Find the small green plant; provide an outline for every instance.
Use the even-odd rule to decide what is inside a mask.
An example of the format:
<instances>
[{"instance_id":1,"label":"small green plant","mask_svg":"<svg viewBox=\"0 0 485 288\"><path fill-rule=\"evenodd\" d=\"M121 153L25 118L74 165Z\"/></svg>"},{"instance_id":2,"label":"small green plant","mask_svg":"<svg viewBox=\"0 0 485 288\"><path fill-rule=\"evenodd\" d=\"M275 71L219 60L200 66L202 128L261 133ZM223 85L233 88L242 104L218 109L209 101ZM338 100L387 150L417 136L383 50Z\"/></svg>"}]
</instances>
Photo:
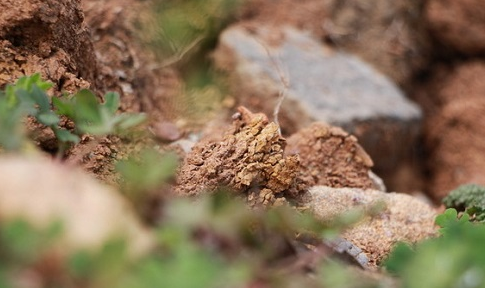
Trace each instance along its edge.
<instances>
[{"instance_id":1,"label":"small green plant","mask_svg":"<svg viewBox=\"0 0 485 288\"><path fill-rule=\"evenodd\" d=\"M473 184L460 185L457 189L450 192L443 200L444 205L448 208L454 208L459 211L463 211L472 217L473 221L481 222L485 221L485 187Z\"/></svg>"},{"instance_id":2,"label":"small green plant","mask_svg":"<svg viewBox=\"0 0 485 288\"><path fill-rule=\"evenodd\" d=\"M82 90L73 95L60 98L49 97L46 92L52 85L41 80L40 73L20 78L16 83L7 85L4 91L0 91L0 146L9 151L19 151L28 140L23 122L26 116L32 116L40 123L52 129L60 144L60 151L71 143L79 143L79 135L87 133L95 135L109 134L135 126L143 122L146 118L144 114L115 114L119 107L119 95L115 93L106 93L104 103L99 103L95 95L88 90ZM76 127L74 133L60 126L60 119L62 115L73 121Z\"/></svg>"},{"instance_id":3,"label":"small green plant","mask_svg":"<svg viewBox=\"0 0 485 288\"><path fill-rule=\"evenodd\" d=\"M54 128L54 132L58 132L56 126L59 121L58 116L51 111L49 100L44 92L52 86L50 83L42 81L39 74L35 74L30 77L22 77L13 85L7 85L4 91L0 91L0 146L7 150L18 150L26 140L26 137L22 121L26 115L30 115L35 117L39 122L52 128Z\"/></svg>"},{"instance_id":4,"label":"small green plant","mask_svg":"<svg viewBox=\"0 0 485 288\"><path fill-rule=\"evenodd\" d=\"M400 277L403 287L413 288L422 287L435 288L458 287L485 287L485 245L485 225L471 222L468 214L464 214L459 218L456 209L448 209L436 218L436 222L441 228L441 237L427 240L418 244L413 247L407 244L400 244L396 246L385 263L386 270Z\"/></svg>"},{"instance_id":5,"label":"small green plant","mask_svg":"<svg viewBox=\"0 0 485 288\"><path fill-rule=\"evenodd\" d=\"M87 133L94 135L105 135L119 132L137 125L144 121L146 117L144 114L116 114L120 104L120 99L118 94L113 92L106 93L104 96L104 103L99 103L95 95L89 90L84 89L71 96L63 98L53 98L53 104L58 114L66 116L76 124L76 135Z\"/></svg>"}]
</instances>

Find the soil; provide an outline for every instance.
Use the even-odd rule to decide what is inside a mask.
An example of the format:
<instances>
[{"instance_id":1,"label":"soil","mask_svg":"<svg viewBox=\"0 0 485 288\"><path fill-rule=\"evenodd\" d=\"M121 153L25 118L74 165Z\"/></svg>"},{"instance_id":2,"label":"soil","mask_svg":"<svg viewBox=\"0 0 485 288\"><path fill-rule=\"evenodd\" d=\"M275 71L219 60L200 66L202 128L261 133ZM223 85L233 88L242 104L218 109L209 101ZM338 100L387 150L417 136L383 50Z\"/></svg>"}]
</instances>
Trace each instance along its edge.
<instances>
[{"instance_id":1,"label":"soil","mask_svg":"<svg viewBox=\"0 0 485 288\"><path fill-rule=\"evenodd\" d=\"M484 111L485 46L483 6L478 0L456 1L405 1L376 1L375 6L358 4L362 1L283 0L279 1L250 0L241 9L236 20L251 26L263 22L278 25L291 25L312 31L323 41L362 57L397 82L425 111L423 138L419 162L422 166L411 172L403 172L406 181L424 182L425 191L437 202L457 185L467 182L485 183L484 164L485 132ZM82 88L91 88L101 100L105 92L116 91L121 95L121 111L144 112L149 116L149 125L135 137L128 138L110 136L100 139L88 136L66 153L65 160L78 165L98 178L111 183L117 182L112 172L114 160L122 158L146 145L158 147L187 135L198 135L210 122L208 118L194 118L191 101L201 101L184 94L184 81L176 65L164 65L141 41L139 35L144 32L138 20L150 14L149 0L2 0L0 6L0 88L26 74L41 73L43 78L52 82L51 94L59 98L63 92L73 93ZM282 137L277 126L263 115L240 108L234 118L212 126L205 139L197 143L187 155L179 171L175 193L194 196L204 190L213 190L221 184L234 189L253 206L270 205L301 199L306 188L315 184L343 187L370 188L374 185L369 175L372 161L359 145L356 138L337 128L316 124L286 139ZM29 118L28 127L38 145L50 154L57 149L53 134ZM231 98L227 96L217 111L220 116L233 111ZM233 127L218 129L233 120ZM71 128L72 124L63 120L62 127Z\"/></svg>"},{"instance_id":2,"label":"soil","mask_svg":"<svg viewBox=\"0 0 485 288\"><path fill-rule=\"evenodd\" d=\"M428 26L431 31L433 36L444 48L449 47L453 50L466 55L483 55L485 48L485 33L483 32L485 28L485 3L478 0L450 1L430 0L427 3L425 12Z\"/></svg>"},{"instance_id":3,"label":"soil","mask_svg":"<svg viewBox=\"0 0 485 288\"><path fill-rule=\"evenodd\" d=\"M234 117L233 127L224 133L226 135L219 141L210 136L208 141L201 140L185 158L184 162L178 172L177 183L175 190L176 194L189 195L196 195L202 192L213 191L222 186L227 187L236 192L247 196L247 201L251 206L260 205L271 205L278 201L284 201L284 196L295 198L300 190L291 195L295 182L299 164L298 155L284 156L285 140L280 134L276 123L270 122L265 114L254 114L245 108L240 107Z\"/></svg>"},{"instance_id":4,"label":"soil","mask_svg":"<svg viewBox=\"0 0 485 288\"><path fill-rule=\"evenodd\" d=\"M24 74L31 74L39 72L46 78L55 84L53 89L58 92L62 90L73 92L82 88L91 86L96 89L96 76L98 72L93 44L90 38L89 31L84 22L84 15L78 1L67 0L61 1L1 1L0 6L0 50L0 60L1 66L0 75L0 87L12 82Z\"/></svg>"},{"instance_id":5,"label":"soil","mask_svg":"<svg viewBox=\"0 0 485 288\"><path fill-rule=\"evenodd\" d=\"M300 168L298 176L302 191L316 185L321 185L333 187L347 187L367 189L375 187L369 175L373 162L370 157L358 143L356 138L338 127L332 127L322 123L315 123L306 128L301 130L288 138L288 145L286 149L286 154L291 155L299 155L300 161Z\"/></svg>"},{"instance_id":6,"label":"soil","mask_svg":"<svg viewBox=\"0 0 485 288\"><path fill-rule=\"evenodd\" d=\"M472 61L449 67L439 67L432 78L420 92L418 99L425 108L425 112L428 116L425 128L425 142L429 157L427 169L430 177L428 184L430 193L436 201L447 195L449 191L464 183L473 183L485 185L485 176L483 172L485 156L482 152L485 148L485 139L482 135L485 128L485 122L482 116L485 112L485 100L482 96L485 92L485 84L482 79L485 75L485 63L480 61Z\"/></svg>"}]
</instances>

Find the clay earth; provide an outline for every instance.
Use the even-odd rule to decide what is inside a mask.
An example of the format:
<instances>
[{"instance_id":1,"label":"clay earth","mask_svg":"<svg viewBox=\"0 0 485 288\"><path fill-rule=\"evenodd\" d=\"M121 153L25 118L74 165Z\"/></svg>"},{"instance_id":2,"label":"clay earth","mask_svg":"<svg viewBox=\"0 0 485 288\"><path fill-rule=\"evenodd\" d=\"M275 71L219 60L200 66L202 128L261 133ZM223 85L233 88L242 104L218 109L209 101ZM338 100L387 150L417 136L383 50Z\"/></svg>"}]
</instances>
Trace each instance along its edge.
<instances>
[{"instance_id":1,"label":"clay earth","mask_svg":"<svg viewBox=\"0 0 485 288\"><path fill-rule=\"evenodd\" d=\"M406 97L418 104L423 113L419 125L421 132L413 136L409 157L393 170L382 174L387 190L425 197L428 204L419 205L426 215L434 216L441 199L458 185L471 182L485 185L485 103L483 98L485 70L485 4L477 0L457 1L416 1L356 1L284 0L278 1L246 0L213 36L214 40L195 52L183 51L175 59L162 58L146 41L147 34L160 32L153 20L151 1L121 0L4 0L0 2L0 89L24 75L38 73L54 84L48 93L59 98L64 92L73 93L82 88L90 88L102 102L104 93L114 91L121 95L120 112L145 112L149 119L141 134L128 138L111 135L99 138L86 135L62 157L64 162L79 167L102 182L116 186L119 180L114 172L114 162L149 145L162 151L173 150L179 155L181 163L171 187L162 189L158 192L192 197L213 191L222 186L232 190L252 207L292 204L303 209L311 199L307 191L315 186L342 188L384 190L381 180L372 173L376 159L372 159L361 145L358 138L342 129L325 123L313 123L286 136L281 131L293 131L292 127L279 127L273 115L244 107L258 107L258 103L247 103L229 83L219 90L212 84L198 90L190 90L190 80L186 77L193 68L182 60L186 55L215 70L211 59L216 59L217 35L231 25L243 25L247 28L264 26L277 32L278 26L289 26L309 34L323 45L354 55L370 65L400 88ZM58 148L54 133L29 118L27 128L35 143L48 157L54 155ZM72 129L70 121L62 121L61 126ZM426 237L436 232L427 225ZM384 256L380 255L370 257L375 263ZM386 145L402 146L387 139ZM275 33L274 46L281 42ZM397 238L413 242L418 239ZM367 243L365 239L358 238L359 243Z\"/></svg>"}]
</instances>

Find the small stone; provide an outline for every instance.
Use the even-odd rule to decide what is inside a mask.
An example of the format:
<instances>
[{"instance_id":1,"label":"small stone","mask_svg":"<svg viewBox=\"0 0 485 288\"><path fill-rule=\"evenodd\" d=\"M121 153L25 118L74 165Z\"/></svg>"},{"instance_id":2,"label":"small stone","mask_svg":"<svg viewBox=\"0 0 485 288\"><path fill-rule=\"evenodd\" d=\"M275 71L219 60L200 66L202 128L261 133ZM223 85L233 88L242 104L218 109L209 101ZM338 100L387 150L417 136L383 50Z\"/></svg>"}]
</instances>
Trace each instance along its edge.
<instances>
[{"instance_id":1,"label":"small stone","mask_svg":"<svg viewBox=\"0 0 485 288\"><path fill-rule=\"evenodd\" d=\"M170 142L175 141L181 138L182 135L180 131L176 125L170 122L158 122L153 125L151 130L155 136L156 137L160 140Z\"/></svg>"},{"instance_id":2,"label":"small stone","mask_svg":"<svg viewBox=\"0 0 485 288\"><path fill-rule=\"evenodd\" d=\"M369 258L372 265L378 265L391 250L396 243L401 241L410 243L414 243L437 235L437 227L434 223L437 213L433 208L419 199L406 194L394 193L385 193L381 191L352 188L333 188L325 186L315 186L309 189L310 196L307 204L316 216L323 221L330 221L343 213L355 210L364 211L364 218L359 222L345 231L341 236L363 250ZM375 206L383 206L382 211Z\"/></svg>"}]
</instances>

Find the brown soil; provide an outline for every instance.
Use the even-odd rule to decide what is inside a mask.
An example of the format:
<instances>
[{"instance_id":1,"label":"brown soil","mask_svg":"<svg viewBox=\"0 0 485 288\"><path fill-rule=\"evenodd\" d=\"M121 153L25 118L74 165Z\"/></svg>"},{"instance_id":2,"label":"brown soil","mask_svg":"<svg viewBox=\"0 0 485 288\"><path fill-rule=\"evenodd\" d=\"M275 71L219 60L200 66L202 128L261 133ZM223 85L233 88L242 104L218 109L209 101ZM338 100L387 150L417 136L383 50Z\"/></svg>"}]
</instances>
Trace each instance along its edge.
<instances>
[{"instance_id":1,"label":"brown soil","mask_svg":"<svg viewBox=\"0 0 485 288\"><path fill-rule=\"evenodd\" d=\"M484 58L485 46L483 6L478 0L452 1L427 0L422 4L407 0L376 0L371 6L359 1L283 0L279 1L249 0L240 11L238 20L250 26L263 22L279 25L291 25L311 31L323 41L356 54L372 64L402 86L424 109L426 114L422 158L426 171L425 188L435 200L440 200L452 188L467 181L485 185L485 141ZM150 122L137 136L96 138L87 136L65 154L65 161L73 163L106 182L115 183L114 162L145 146L158 147L188 135L190 130L199 132L209 124L208 114L198 114L192 110L194 100L204 102L203 98L184 95L184 81L176 66L167 66L142 44L138 35L144 31L135 25L150 12L149 0L2 0L0 4L0 89L22 76L38 72L55 85L50 91L54 98L89 86L101 99L105 92L116 91L121 95L121 111L146 112ZM232 127L221 130L217 128L225 124L224 119L205 131L208 135L187 154L179 170L174 191L182 195L196 195L204 191L213 191L222 185L230 188L246 199L250 206L275 205L288 201L298 202L307 196L305 191L312 185L328 185L334 187L372 188L375 184L369 175L372 161L355 138L338 128L317 124L301 130L287 139L282 137L276 124L269 122L267 116L241 108L234 118ZM58 148L52 132L29 118L27 125L37 145L51 154ZM410 168L403 168L401 181L415 181L421 171L410 164ZM361 244L367 246L368 234L363 233ZM233 102L231 98L220 106L231 107ZM73 128L71 123L63 120L62 127ZM443 44L447 45L446 53L441 52ZM430 38L425 27L433 34Z\"/></svg>"},{"instance_id":2,"label":"brown soil","mask_svg":"<svg viewBox=\"0 0 485 288\"><path fill-rule=\"evenodd\" d=\"M476 0L456 1L429 1L418 5L411 1L376 1L374 6L354 1L287 0L277 1L249 0L239 13L239 20L251 26L265 21L278 25L290 25L309 30L326 42L356 54L368 61L409 91L413 91L413 98L422 105L426 113L424 140L426 153L423 157L429 177L427 189L437 201L456 185L466 182L485 183L483 151L485 147L483 118L485 103L483 99L485 67L481 58L485 51L483 5ZM0 88L26 74L40 72L45 79L54 83L51 93L57 98L64 91L71 93L85 87L92 89L101 98L106 91L117 91L122 97L121 111L147 112L152 130L162 140L168 142L184 135L185 130L207 124L207 118L196 126L189 121L188 102L197 99L183 96L184 85L180 72L173 66L162 65L153 52L142 45L138 36L143 30L134 25L149 12L149 1L123 0L5 0L0 2ZM254 204L274 203L281 196L298 198L304 187L315 184L366 188L372 185L367 175L372 162L353 137L335 129L316 125L288 139L288 144L279 134L275 125L268 122L265 116L241 110L235 125L222 139L217 133L209 136L220 141L206 140L198 144L187 158L179 173L179 194L198 194L202 188L214 189L217 184L224 184L245 193ZM146 139L132 144L130 139L86 137L66 154L67 161L76 163L102 180L113 181L113 161L127 154L127 150L137 150L142 143L158 144ZM51 153L56 148L52 133L30 120L29 127L38 145ZM300 150L299 163L296 156L286 156ZM443 43L447 45L447 53L441 53ZM63 127L72 128L72 123L64 122ZM434 43L424 29L431 31ZM435 54L440 56L432 59L426 58ZM319 155L331 151L330 155Z\"/></svg>"},{"instance_id":3,"label":"brown soil","mask_svg":"<svg viewBox=\"0 0 485 288\"><path fill-rule=\"evenodd\" d=\"M224 133L224 138L215 141L212 136L208 141L202 141L195 145L192 150L185 158L184 162L179 170L175 190L176 194L189 195L196 195L202 192L214 191L222 185L247 196L248 204L253 205L269 205L279 201L284 201L283 196L294 186L299 164L298 155L284 157L285 139L280 136L277 125L269 122L265 114L254 114L241 106L234 118L233 127ZM288 195L294 198L298 195Z\"/></svg>"},{"instance_id":4,"label":"brown soil","mask_svg":"<svg viewBox=\"0 0 485 288\"><path fill-rule=\"evenodd\" d=\"M234 117L233 127L225 131L223 139L211 136L195 145L179 170L175 192L184 195L197 195L202 192L213 191L222 185L245 196L250 206L278 204L287 200L302 202L308 188L317 185L326 185L332 187L374 188L374 184L369 176L370 168L373 164L370 158L357 142L357 139L339 128L317 123L289 137L288 142L281 136L275 123L270 123L265 115L252 113L244 107L240 107Z\"/></svg>"},{"instance_id":5,"label":"brown soil","mask_svg":"<svg viewBox=\"0 0 485 288\"><path fill-rule=\"evenodd\" d=\"M453 49L465 54L471 55L484 54L485 50L485 2L478 0L444 1L439 0L428 0L426 7L426 17L428 26L431 31L433 36L445 47L449 46Z\"/></svg>"},{"instance_id":6,"label":"brown soil","mask_svg":"<svg viewBox=\"0 0 485 288\"><path fill-rule=\"evenodd\" d=\"M298 177L304 189L317 185L323 185L333 187L347 187L367 189L368 188L373 188L373 183L369 176L370 169L373 165L372 160L364 150L358 143L356 138L337 127L332 127L322 123L314 123L310 127L301 130L288 138L288 144L285 153L289 155L299 155L300 161L300 167Z\"/></svg>"},{"instance_id":7,"label":"brown soil","mask_svg":"<svg viewBox=\"0 0 485 288\"><path fill-rule=\"evenodd\" d=\"M482 117L485 112L485 100L482 96L485 92L485 84L482 80L485 76L485 63L478 61L460 64L455 67L441 68L437 69L434 76L429 82L418 98L426 109L427 119L425 134L426 148L431 152L427 168L430 172L431 180L428 184L429 191L436 201L441 199L451 190L462 184L471 182L485 185L484 165L485 159L483 152L485 148L485 139L482 134L485 129L485 122Z\"/></svg>"},{"instance_id":8,"label":"brown soil","mask_svg":"<svg viewBox=\"0 0 485 288\"><path fill-rule=\"evenodd\" d=\"M88 29L83 21L84 17L78 1L68 0L56 1L58 0L36 1L23 0L19 1L1 1L0 6L0 57L0 87L12 82L24 74L30 74L41 72L43 76L55 84L54 90L58 92L62 90L73 92L83 87L91 86L96 89L96 79L98 71L96 64L96 58Z\"/></svg>"},{"instance_id":9,"label":"brown soil","mask_svg":"<svg viewBox=\"0 0 485 288\"><path fill-rule=\"evenodd\" d=\"M0 81L0 87L13 82L21 76L40 72L45 80L55 83L51 91L55 96L59 96L64 92L73 93L82 88L90 88L100 97L108 91L118 92L121 97L121 111L146 112L150 117L151 123L156 124L160 121L174 121L180 110L176 108L174 98L180 94L181 81L176 71L168 67L153 69L151 52L136 41L136 30L133 26L133 18L136 12L146 11L146 7L134 0L118 1L82 1L75 0L53 1L33 1L23 0L21 4L17 1L1 1L0 6ZM115 137L98 140L86 136L82 142L66 153L67 161L77 163L103 180L113 181L113 159L119 158L127 148ZM49 152L55 151L57 147L53 133L30 120L29 129L40 147ZM62 125L69 128L69 122Z\"/></svg>"}]
</instances>

